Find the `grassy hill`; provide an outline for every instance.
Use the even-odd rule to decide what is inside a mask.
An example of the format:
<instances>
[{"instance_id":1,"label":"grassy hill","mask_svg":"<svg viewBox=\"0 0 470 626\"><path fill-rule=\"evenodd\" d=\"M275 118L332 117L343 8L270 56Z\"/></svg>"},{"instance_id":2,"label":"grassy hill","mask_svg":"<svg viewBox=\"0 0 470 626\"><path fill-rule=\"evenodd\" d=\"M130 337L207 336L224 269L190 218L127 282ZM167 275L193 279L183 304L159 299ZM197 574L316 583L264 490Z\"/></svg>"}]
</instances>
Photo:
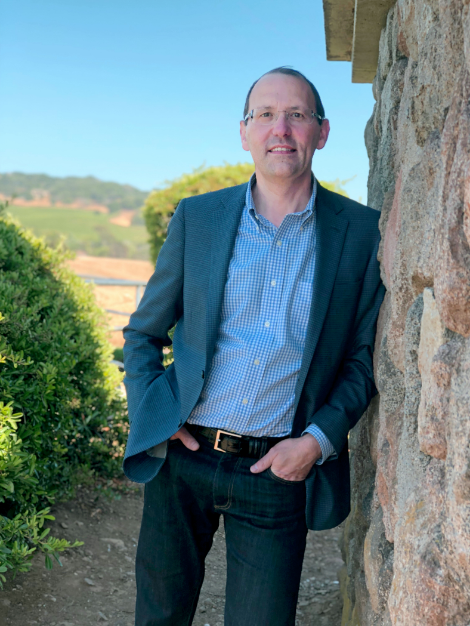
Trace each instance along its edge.
<instances>
[{"instance_id":1,"label":"grassy hill","mask_svg":"<svg viewBox=\"0 0 470 626\"><path fill-rule=\"evenodd\" d=\"M111 212L117 212L121 210L132 210L141 208L149 192L140 190L130 185L124 185L113 182L102 181L92 176L84 177L66 177L62 178L54 177L43 174L27 174L15 172L0 174L0 193L9 198L15 197L30 201L40 198L49 200L50 204L79 204L84 206L96 204L107 206Z\"/></svg>"},{"instance_id":2,"label":"grassy hill","mask_svg":"<svg viewBox=\"0 0 470 626\"><path fill-rule=\"evenodd\" d=\"M49 245L56 246L63 238L68 249L75 251L83 251L89 255L122 258L149 260L149 253L148 236L145 226L137 224L125 228L111 223L109 215L76 209L65 209L53 207L26 207L10 205L7 211L20 221L23 226L32 230L36 236L44 237Z\"/></svg>"}]
</instances>

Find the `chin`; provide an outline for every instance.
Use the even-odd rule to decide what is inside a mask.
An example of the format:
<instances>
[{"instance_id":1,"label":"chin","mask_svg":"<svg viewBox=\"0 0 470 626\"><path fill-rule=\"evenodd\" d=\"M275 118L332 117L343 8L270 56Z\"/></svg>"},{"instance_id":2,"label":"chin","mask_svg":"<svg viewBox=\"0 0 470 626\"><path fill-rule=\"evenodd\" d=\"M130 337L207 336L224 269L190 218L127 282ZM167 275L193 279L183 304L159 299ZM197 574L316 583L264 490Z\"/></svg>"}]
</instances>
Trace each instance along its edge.
<instances>
[{"instance_id":1,"label":"chin","mask_svg":"<svg viewBox=\"0 0 470 626\"><path fill-rule=\"evenodd\" d=\"M294 167L290 164L279 164L275 167L268 168L266 173L277 178L290 178L299 174L301 168Z\"/></svg>"}]
</instances>

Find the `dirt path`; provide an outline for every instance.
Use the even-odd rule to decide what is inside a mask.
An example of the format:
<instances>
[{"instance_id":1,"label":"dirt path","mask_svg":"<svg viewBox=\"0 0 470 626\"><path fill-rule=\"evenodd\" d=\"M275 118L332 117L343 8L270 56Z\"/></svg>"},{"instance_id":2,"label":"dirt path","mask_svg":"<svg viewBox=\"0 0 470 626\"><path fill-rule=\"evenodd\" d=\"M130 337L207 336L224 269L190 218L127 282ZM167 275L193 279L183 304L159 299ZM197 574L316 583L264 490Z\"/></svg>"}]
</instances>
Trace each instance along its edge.
<instances>
[{"instance_id":1,"label":"dirt path","mask_svg":"<svg viewBox=\"0 0 470 626\"><path fill-rule=\"evenodd\" d=\"M142 507L142 492L137 490L118 499L104 497L94 490L82 489L75 500L54 507L53 513L56 517L51 534L73 540L78 539L86 542L83 547L67 553L62 559L63 567L55 566L51 572L45 571L42 558L36 558L31 573L18 575L15 581L10 581L0 593L0 624L7 626L88 626L99 624L114 626L133 626L135 590L134 560ZM340 529L309 534L298 607L297 626L339 626L341 622L341 605L337 573L342 563L337 543ZM193 626L223 626L224 587L225 581L225 553L223 532L219 530L207 561L206 576Z\"/></svg>"}]
</instances>

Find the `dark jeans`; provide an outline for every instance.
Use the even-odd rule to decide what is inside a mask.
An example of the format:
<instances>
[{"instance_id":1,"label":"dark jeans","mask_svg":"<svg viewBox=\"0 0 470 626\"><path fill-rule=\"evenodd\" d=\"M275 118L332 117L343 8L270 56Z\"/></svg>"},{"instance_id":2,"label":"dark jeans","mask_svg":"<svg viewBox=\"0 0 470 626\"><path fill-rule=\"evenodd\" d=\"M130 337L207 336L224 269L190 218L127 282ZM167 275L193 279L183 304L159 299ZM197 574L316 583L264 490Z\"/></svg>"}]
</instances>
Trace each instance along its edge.
<instances>
[{"instance_id":1,"label":"dark jeans","mask_svg":"<svg viewBox=\"0 0 470 626\"><path fill-rule=\"evenodd\" d=\"M305 519L305 482L288 482L274 476L270 470L259 474L252 474L249 469L256 460L215 451L200 437L201 448L197 452L188 451L178 439L169 443L168 457L156 478L146 485L144 509L136 560L137 599L136 606L136 626L188 626L192 623L204 575L204 560L209 551L222 514L224 519L227 556L227 570L225 626L294 626L297 599L307 531Z\"/></svg>"}]
</instances>

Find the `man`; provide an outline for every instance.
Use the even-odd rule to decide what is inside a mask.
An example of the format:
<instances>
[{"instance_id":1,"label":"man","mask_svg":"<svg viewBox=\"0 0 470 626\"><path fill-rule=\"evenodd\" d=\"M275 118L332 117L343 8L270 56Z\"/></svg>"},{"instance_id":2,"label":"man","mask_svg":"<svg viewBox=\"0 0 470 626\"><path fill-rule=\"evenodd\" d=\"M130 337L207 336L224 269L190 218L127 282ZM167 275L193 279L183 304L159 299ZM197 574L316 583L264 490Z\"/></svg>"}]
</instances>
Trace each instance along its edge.
<instances>
[{"instance_id":1,"label":"man","mask_svg":"<svg viewBox=\"0 0 470 626\"><path fill-rule=\"evenodd\" d=\"M295 624L295 613L307 528L319 530L337 526L349 513L349 476L347 436L376 392L373 380L372 355L377 317L383 294L377 259L379 213L322 188L310 171L313 154L327 143L329 128L317 90L302 74L287 68L278 68L262 76L249 91L240 128L242 147L252 154L256 172L248 184L182 200L175 214L144 297L125 330L125 369L131 426L124 467L127 477L146 484L144 510L136 563L137 594L136 619L137 626L181 626L191 624L204 574L204 562L222 514L224 520L227 550L227 576L225 626L289 626ZM174 326L174 363L165 370L162 364L162 348L171 344L167 333Z\"/></svg>"}]
</instances>

